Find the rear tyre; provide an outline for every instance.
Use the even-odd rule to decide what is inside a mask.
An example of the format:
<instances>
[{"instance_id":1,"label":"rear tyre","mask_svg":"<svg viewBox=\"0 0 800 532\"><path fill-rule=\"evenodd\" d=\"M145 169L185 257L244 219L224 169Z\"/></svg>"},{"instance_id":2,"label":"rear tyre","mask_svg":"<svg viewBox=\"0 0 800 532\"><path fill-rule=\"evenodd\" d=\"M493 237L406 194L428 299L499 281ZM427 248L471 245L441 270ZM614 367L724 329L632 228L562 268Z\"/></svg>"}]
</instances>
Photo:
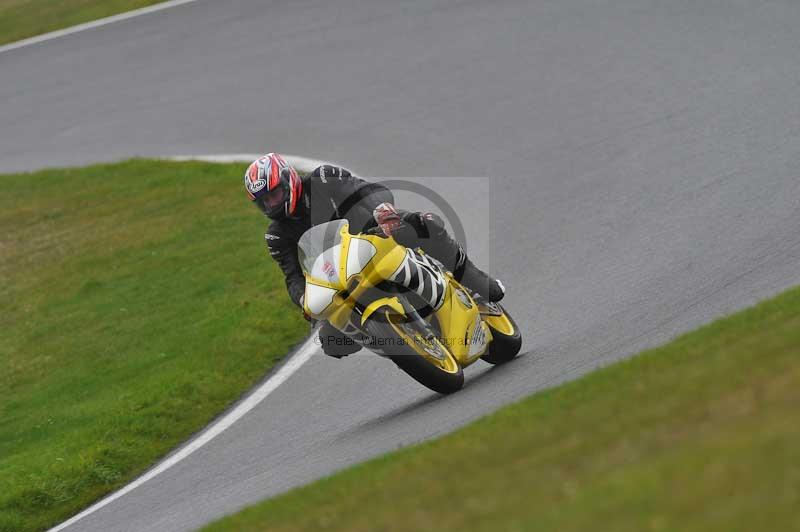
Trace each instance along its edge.
<instances>
[{"instance_id":1,"label":"rear tyre","mask_svg":"<svg viewBox=\"0 0 800 532\"><path fill-rule=\"evenodd\" d=\"M483 316L484 321L490 329L492 334L492 340L487 353L482 356L481 359L491 364L496 365L505 363L515 358L521 349L522 341L521 333L517 325L508 313L499 304L495 303L494 306L502 310L502 316L497 316L487 315Z\"/></svg>"},{"instance_id":2,"label":"rear tyre","mask_svg":"<svg viewBox=\"0 0 800 532\"><path fill-rule=\"evenodd\" d=\"M420 338L415 338L395 322L390 322L393 318L383 312L381 318L369 320L365 326L366 330L372 338L385 340L382 350L384 355L393 361L399 368L421 384L434 391L441 394L450 394L462 389L464 382L464 376L463 371L447 348L435 336L424 341ZM444 360L439 360L426 351L423 346L430 342L434 343L428 348L439 353Z\"/></svg>"}]
</instances>

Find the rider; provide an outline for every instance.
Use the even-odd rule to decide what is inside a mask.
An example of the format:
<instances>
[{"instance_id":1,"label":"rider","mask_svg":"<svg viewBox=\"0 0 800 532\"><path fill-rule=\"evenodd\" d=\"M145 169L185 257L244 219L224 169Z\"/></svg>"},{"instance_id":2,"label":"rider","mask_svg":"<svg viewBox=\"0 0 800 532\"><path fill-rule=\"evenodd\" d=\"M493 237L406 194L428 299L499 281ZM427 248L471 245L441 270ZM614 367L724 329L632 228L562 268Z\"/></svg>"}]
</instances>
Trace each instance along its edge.
<instances>
[{"instance_id":1,"label":"rider","mask_svg":"<svg viewBox=\"0 0 800 532\"><path fill-rule=\"evenodd\" d=\"M319 166L308 175L303 177L277 153L269 153L259 158L249 165L244 177L245 188L250 199L271 221L265 237L270 255L277 261L283 272L290 298L301 307L305 288L305 279L298 260L297 245L302 234L312 226L338 219L347 219L353 233L378 225L387 236L392 236L405 247L420 248L427 254L440 261L454 276L457 280L489 301L499 301L504 295L504 285L479 269L469 260L460 244L449 235L441 218L435 214L398 210L393 205L394 199L391 190L378 183L371 183L354 176L346 169L330 165ZM343 334L325 322L319 333L324 353L338 358L357 351L362 347L352 342L342 341Z\"/></svg>"}]
</instances>

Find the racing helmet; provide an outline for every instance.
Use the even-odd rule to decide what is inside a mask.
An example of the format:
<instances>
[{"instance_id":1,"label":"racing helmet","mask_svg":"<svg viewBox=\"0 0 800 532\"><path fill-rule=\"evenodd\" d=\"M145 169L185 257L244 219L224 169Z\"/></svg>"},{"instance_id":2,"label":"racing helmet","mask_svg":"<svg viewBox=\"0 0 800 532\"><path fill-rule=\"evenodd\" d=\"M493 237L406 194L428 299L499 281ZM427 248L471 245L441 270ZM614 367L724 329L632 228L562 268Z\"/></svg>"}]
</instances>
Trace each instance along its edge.
<instances>
[{"instance_id":1,"label":"racing helmet","mask_svg":"<svg viewBox=\"0 0 800 532\"><path fill-rule=\"evenodd\" d=\"M295 215L302 190L302 183L294 168L286 162L282 156L276 153L269 153L260 157L250 164L244 176L244 184L248 195L252 202L267 216L272 219L291 217Z\"/></svg>"}]
</instances>

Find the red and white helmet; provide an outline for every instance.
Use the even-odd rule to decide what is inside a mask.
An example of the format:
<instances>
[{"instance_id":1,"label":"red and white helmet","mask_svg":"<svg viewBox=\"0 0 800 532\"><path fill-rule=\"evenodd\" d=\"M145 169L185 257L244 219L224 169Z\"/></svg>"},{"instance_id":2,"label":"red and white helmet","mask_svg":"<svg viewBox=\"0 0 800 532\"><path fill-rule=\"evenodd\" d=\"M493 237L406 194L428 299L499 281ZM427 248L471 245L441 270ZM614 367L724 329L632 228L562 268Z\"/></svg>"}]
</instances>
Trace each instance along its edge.
<instances>
[{"instance_id":1,"label":"red and white helmet","mask_svg":"<svg viewBox=\"0 0 800 532\"><path fill-rule=\"evenodd\" d=\"M250 164L244 176L244 184L249 197L260 210L267 216L273 219L295 216L302 189L302 183L294 168L285 161L282 156L276 153L268 153Z\"/></svg>"}]
</instances>

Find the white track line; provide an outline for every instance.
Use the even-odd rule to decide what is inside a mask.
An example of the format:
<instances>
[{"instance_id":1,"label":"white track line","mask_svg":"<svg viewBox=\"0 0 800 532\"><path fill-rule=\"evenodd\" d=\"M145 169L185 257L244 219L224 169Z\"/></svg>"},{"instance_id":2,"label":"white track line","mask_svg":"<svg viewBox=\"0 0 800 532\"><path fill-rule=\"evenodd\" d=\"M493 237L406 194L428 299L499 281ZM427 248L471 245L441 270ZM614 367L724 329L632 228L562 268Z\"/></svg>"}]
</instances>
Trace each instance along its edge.
<instances>
[{"instance_id":1,"label":"white track line","mask_svg":"<svg viewBox=\"0 0 800 532\"><path fill-rule=\"evenodd\" d=\"M265 154L251 154L242 153L238 154L229 154L207 155L194 155L176 156L168 157L167 160L178 161L198 161L218 163L233 163L237 162L248 163L252 162ZM285 154L284 158L289 158Z\"/></svg>"},{"instance_id":2,"label":"white track line","mask_svg":"<svg viewBox=\"0 0 800 532\"><path fill-rule=\"evenodd\" d=\"M147 14L194 2L198 0L171 0L162 3L126 12L59 30L17 41L11 43L0 47L0 53L47 41L68 35L114 23Z\"/></svg>"},{"instance_id":3,"label":"white track line","mask_svg":"<svg viewBox=\"0 0 800 532\"><path fill-rule=\"evenodd\" d=\"M57 532L72 525L81 519L95 512L130 492L141 485L180 462L220 434L251 410L288 379L316 352L317 347L309 338L304 342L299 350L287 361L280 368L277 372L227 414L209 427L201 434L178 451L132 482L59 525L51 529L50 532Z\"/></svg>"},{"instance_id":4,"label":"white track line","mask_svg":"<svg viewBox=\"0 0 800 532\"><path fill-rule=\"evenodd\" d=\"M230 163L238 162L245 163L250 163L264 154L219 154L217 155L199 155L177 156L169 157L168 160L179 161L202 161L207 162ZM325 164L336 164L325 161L304 157L285 154L281 154L288 163L302 171L309 172L319 166Z\"/></svg>"},{"instance_id":5,"label":"white track line","mask_svg":"<svg viewBox=\"0 0 800 532\"><path fill-rule=\"evenodd\" d=\"M310 335L294 355L281 366L279 370L223 417L208 427L197 437L153 468L127 485L91 506L68 520L53 528L48 532L57 532L62 530L111 503L185 459L227 429L266 398L271 393L287 380L318 350L312 339L316 331ZM184 161L195 160L213 162L238 162L249 163L261 156L256 154L221 154L171 157L167 160ZM322 164L333 164L318 160L297 156L283 155L287 161L303 171L310 171Z\"/></svg>"}]
</instances>

